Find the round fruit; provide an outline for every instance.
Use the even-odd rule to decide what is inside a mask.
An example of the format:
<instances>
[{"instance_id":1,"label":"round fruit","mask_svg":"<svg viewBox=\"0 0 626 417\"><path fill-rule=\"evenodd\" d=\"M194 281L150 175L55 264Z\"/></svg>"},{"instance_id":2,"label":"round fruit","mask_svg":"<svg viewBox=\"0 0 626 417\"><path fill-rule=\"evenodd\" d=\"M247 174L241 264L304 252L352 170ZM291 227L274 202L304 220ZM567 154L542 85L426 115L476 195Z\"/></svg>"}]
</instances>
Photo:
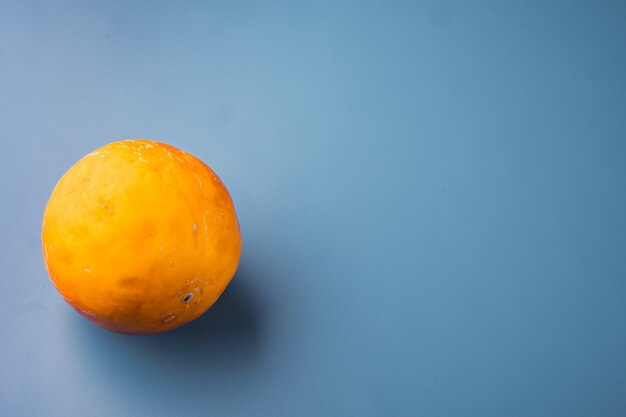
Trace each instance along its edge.
<instances>
[{"instance_id":1,"label":"round fruit","mask_svg":"<svg viewBox=\"0 0 626 417\"><path fill-rule=\"evenodd\" d=\"M109 144L87 155L67 171L53 190L43 217L42 246L46 267L52 281L65 300L81 314L104 328L121 333L143 334L164 332L190 322L205 312L219 297L236 271L241 251L241 238L235 210L228 191L214 172L200 160L188 153L166 144L147 140L126 140Z\"/></svg>"}]
</instances>

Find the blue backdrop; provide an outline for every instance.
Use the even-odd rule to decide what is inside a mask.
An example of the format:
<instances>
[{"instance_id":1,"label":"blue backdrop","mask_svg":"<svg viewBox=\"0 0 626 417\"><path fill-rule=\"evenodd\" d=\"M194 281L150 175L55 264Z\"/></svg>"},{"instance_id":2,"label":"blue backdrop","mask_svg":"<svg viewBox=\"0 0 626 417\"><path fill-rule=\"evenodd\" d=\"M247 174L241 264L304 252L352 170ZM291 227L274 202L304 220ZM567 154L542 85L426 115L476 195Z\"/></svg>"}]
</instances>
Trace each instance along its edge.
<instances>
[{"instance_id":1,"label":"blue backdrop","mask_svg":"<svg viewBox=\"0 0 626 417\"><path fill-rule=\"evenodd\" d=\"M537 416L626 416L626 3L606 1L240 2L89 2L0 0L0 416L137 416ZM161 140L191 152L212 166L231 190L245 239L241 266L233 282L211 311L194 323L164 336L132 337L109 333L87 322L62 301L45 273L40 247L41 217L55 181L80 157L110 141L137 137Z\"/></svg>"}]
</instances>

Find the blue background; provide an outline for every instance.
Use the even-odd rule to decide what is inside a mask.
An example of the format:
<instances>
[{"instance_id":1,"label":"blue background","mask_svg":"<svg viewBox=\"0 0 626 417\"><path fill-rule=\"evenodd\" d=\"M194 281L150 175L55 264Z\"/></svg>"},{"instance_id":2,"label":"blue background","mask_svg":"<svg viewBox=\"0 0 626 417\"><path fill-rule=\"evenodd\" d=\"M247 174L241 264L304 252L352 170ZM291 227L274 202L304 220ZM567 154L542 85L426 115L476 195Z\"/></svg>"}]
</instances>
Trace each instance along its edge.
<instances>
[{"instance_id":1,"label":"blue background","mask_svg":"<svg viewBox=\"0 0 626 417\"><path fill-rule=\"evenodd\" d=\"M534 1L418 2L67 2L0 1L0 315L0 415L25 416L620 416L626 416L626 10L625 2ZM236 204L244 238L242 264L230 287L206 316L170 334L133 338L108 332L87 322L62 301L45 273L40 247L41 218L49 194L62 173L83 155L111 141L139 137L165 141L197 155L214 168L228 186Z\"/></svg>"}]
</instances>

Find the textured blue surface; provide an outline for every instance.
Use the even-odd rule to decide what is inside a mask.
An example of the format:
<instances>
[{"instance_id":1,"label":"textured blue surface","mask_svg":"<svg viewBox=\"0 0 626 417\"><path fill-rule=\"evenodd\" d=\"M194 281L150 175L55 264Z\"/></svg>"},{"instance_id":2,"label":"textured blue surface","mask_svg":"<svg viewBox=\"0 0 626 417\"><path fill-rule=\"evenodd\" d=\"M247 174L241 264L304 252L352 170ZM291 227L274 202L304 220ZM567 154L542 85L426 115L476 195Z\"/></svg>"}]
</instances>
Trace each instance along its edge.
<instances>
[{"instance_id":1,"label":"textured blue surface","mask_svg":"<svg viewBox=\"0 0 626 417\"><path fill-rule=\"evenodd\" d=\"M0 1L0 340L0 415L5 416L429 416L626 416L626 24L625 2L334 2L104 2ZM135 137L163 140L191 152L212 166L229 187L238 211L245 243L240 271L217 305L198 321L169 334L146 337L117 336L88 323L61 300L46 275L40 251L40 221L52 187L67 168L85 154L110 141Z\"/></svg>"}]
</instances>

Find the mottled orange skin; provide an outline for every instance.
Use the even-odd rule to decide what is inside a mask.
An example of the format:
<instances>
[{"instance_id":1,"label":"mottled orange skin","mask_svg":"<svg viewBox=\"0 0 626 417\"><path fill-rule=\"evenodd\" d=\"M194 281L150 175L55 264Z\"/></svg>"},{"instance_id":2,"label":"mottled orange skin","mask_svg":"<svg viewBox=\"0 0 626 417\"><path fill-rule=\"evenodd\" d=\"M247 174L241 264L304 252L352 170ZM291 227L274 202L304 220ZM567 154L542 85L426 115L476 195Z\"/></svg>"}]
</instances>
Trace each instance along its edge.
<instances>
[{"instance_id":1,"label":"mottled orange skin","mask_svg":"<svg viewBox=\"0 0 626 417\"><path fill-rule=\"evenodd\" d=\"M146 140L128 140L109 144L84 157L66 172L53 190L43 217L42 245L45 262L50 278L64 299L80 313L102 327L119 333L146 334L168 331L191 321L203 314L219 297L236 271L241 251L241 236L233 203L225 186L213 171L200 160L186 152L165 144Z\"/></svg>"}]
</instances>

